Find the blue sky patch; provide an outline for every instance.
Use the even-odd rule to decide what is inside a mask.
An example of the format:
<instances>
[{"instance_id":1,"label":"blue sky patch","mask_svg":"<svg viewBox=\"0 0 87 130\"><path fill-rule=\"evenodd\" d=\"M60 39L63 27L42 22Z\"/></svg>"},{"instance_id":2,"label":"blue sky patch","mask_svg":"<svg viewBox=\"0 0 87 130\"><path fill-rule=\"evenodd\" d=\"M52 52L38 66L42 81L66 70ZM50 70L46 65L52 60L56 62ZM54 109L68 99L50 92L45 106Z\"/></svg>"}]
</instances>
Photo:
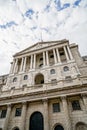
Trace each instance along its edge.
<instances>
[{"instance_id":1,"label":"blue sky patch","mask_svg":"<svg viewBox=\"0 0 87 130\"><path fill-rule=\"evenodd\" d=\"M62 5L61 6L61 1L59 0L55 0L54 2L57 10L60 11L66 8L70 7L70 3L66 3Z\"/></svg>"},{"instance_id":2,"label":"blue sky patch","mask_svg":"<svg viewBox=\"0 0 87 130\"><path fill-rule=\"evenodd\" d=\"M77 0L74 2L74 6L79 6L79 5L82 0Z\"/></svg>"},{"instance_id":3,"label":"blue sky patch","mask_svg":"<svg viewBox=\"0 0 87 130\"><path fill-rule=\"evenodd\" d=\"M14 26L14 25L17 26L18 24L13 21L9 21L11 22L7 22L6 24L0 25L0 28L3 29L4 29Z\"/></svg>"},{"instance_id":4,"label":"blue sky patch","mask_svg":"<svg viewBox=\"0 0 87 130\"><path fill-rule=\"evenodd\" d=\"M25 12L25 16L29 18L30 19L32 19L32 14L33 16L34 12L32 9L30 9Z\"/></svg>"}]
</instances>

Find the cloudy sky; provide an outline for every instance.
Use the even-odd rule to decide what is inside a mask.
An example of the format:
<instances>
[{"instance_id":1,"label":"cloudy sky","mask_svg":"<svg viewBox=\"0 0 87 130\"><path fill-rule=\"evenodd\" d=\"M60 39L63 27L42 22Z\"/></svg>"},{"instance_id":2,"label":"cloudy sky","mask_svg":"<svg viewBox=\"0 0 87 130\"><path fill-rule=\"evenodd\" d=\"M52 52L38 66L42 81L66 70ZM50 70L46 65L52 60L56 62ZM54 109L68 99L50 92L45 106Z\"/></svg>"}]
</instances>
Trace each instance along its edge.
<instances>
[{"instance_id":1,"label":"cloudy sky","mask_svg":"<svg viewBox=\"0 0 87 130\"><path fill-rule=\"evenodd\" d=\"M79 45L79 49L81 53L81 55L87 55L87 0L0 0L0 75L7 73L9 73L10 65L11 60L12 62L12 55L19 51L36 43L42 39L45 41L56 40L67 39L72 43L76 43Z\"/></svg>"}]
</instances>

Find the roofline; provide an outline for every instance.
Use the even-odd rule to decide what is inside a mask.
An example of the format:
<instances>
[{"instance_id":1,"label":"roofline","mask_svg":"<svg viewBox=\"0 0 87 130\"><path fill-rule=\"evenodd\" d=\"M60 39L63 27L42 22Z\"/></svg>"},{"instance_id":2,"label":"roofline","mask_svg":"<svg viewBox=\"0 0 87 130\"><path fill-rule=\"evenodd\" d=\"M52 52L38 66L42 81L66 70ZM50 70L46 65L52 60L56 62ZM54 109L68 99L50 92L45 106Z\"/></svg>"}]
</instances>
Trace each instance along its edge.
<instances>
[{"instance_id":1,"label":"roofline","mask_svg":"<svg viewBox=\"0 0 87 130\"><path fill-rule=\"evenodd\" d=\"M62 39L64 40L52 41L40 42L38 42L23 50L13 55L13 57L17 56L18 55L22 55L18 53L23 53L21 52L25 51L30 48L35 46L37 44L42 43L40 44L46 43L50 43L61 42L59 44L66 42L70 43L68 42L70 41L66 39ZM25 52L24 54L26 54ZM30 50L30 52L31 52L31 51Z\"/></svg>"}]
</instances>

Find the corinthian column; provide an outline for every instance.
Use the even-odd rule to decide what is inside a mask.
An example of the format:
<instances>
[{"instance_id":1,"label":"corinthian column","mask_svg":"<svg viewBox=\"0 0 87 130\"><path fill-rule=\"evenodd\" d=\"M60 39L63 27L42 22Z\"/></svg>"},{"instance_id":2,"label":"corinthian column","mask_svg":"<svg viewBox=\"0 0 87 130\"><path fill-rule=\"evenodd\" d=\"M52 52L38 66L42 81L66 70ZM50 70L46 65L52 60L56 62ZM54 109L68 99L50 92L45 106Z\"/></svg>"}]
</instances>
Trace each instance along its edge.
<instances>
[{"instance_id":1,"label":"corinthian column","mask_svg":"<svg viewBox=\"0 0 87 130\"><path fill-rule=\"evenodd\" d=\"M23 71L23 67L24 57L22 57L20 69L20 72Z\"/></svg>"},{"instance_id":2,"label":"corinthian column","mask_svg":"<svg viewBox=\"0 0 87 130\"><path fill-rule=\"evenodd\" d=\"M70 49L68 45L67 48L71 61L73 58L73 57Z\"/></svg>"},{"instance_id":3,"label":"corinthian column","mask_svg":"<svg viewBox=\"0 0 87 130\"><path fill-rule=\"evenodd\" d=\"M14 71L14 73L17 72L17 67L18 59L15 59Z\"/></svg>"},{"instance_id":4,"label":"corinthian column","mask_svg":"<svg viewBox=\"0 0 87 130\"><path fill-rule=\"evenodd\" d=\"M64 46L64 50L66 57L67 61L69 61L69 57L66 49L66 46Z\"/></svg>"},{"instance_id":5,"label":"corinthian column","mask_svg":"<svg viewBox=\"0 0 87 130\"><path fill-rule=\"evenodd\" d=\"M34 62L33 67L35 70L36 64L36 54L34 54Z\"/></svg>"},{"instance_id":6,"label":"corinthian column","mask_svg":"<svg viewBox=\"0 0 87 130\"><path fill-rule=\"evenodd\" d=\"M7 107L7 111L6 118L4 123L4 127L3 130L8 130L8 125L10 116L11 110L11 104L8 104Z\"/></svg>"},{"instance_id":7,"label":"corinthian column","mask_svg":"<svg viewBox=\"0 0 87 130\"><path fill-rule=\"evenodd\" d=\"M56 48L57 55L58 61L58 63L61 63L61 61L58 48Z\"/></svg>"},{"instance_id":8,"label":"corinthian column","mask_svg":"<svg viewBox=\"0 0 87 130\"><path fill-rule=\"evenodd\" d=\"M33 67L33 55L31 55L30 65L30 69L34 68Z\"/></svg>"},{"instance_id":9,"label":"corinthian column","mask_svg":"<svg viewBox=\"0 0 87 130\"><path fill-rule=\"evenodd\" d=\"M11 62L10 73L11 74L12 74L13 66L13 62Z\"/></svg>"},{"instance_id":10,"label":"corinthian column","mask_svg":"<svg viewBox=\"0 0 87 130\"><path fill-rule=\"evenodd\" d=\"M53 49L54 58L55 64L57 63L57 59L55 49Z\"/></svg>"},{"instance_id":11,"label":"corinthian column","mask_svg":"<svg viewBox=\"0 0 87 130\"><path fill-rule=\"evenodd\" d=\"M26 68L26 58L28 57L24 57L24 61L23 70L24 72Z\"/></svg>"},{"instance_id":12,"label":"corinthian column","mask_svg":"<svg viewBox=\"0 0 87 130\"><path fill-rule=\"evenodd\" d=\"M48 51L46 51L46 56L47 64L49 67L49 62Z\"/></svg>"},{"instance_id":13,"label":"corinthian column","mask_svg":"<svg viewBox=\"0 0 87 130\"><path fill-rule=\"evenodd\" d=\"M45 56L45 52L43 52L43 64L45 67L46 63Z\"/></svg>"},{"instance_id":14,"label":"corinthian column","mask_svg":"<svg viewBox=\"0 0 87 130\"><path fill-rule=\"evenodd\" d=\"M25 130L25 126L26 116L27 104L26 102L21 103L23 104L22 109L21 122L21 130Z\"/></svg>"}]
</instances>

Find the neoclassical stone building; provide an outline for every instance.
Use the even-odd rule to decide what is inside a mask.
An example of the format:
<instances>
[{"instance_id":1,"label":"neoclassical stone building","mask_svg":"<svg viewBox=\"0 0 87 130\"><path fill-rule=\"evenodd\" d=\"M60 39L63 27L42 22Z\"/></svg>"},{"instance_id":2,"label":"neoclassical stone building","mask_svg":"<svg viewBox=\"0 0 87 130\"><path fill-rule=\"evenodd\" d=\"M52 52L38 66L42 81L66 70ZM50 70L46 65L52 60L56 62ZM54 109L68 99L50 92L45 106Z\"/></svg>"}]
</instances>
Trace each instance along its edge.
<instances>
[{"instance_id":1,"label":"neoclassical stone building","mask_svg":"<svg viewBox=\"0 0 87 130\"><path fill-rule=\"evenodd\" d=\"M13 61L11 64L10 74L6 75L0 76L0 130L87 130L87 57L81 57L78 50L78 46L74 43L70 45L68 40L64 39L65 40L56 41L44 42L40 42L20 52L15 54L13 57Z\"/></svg>"}]
</instances>

